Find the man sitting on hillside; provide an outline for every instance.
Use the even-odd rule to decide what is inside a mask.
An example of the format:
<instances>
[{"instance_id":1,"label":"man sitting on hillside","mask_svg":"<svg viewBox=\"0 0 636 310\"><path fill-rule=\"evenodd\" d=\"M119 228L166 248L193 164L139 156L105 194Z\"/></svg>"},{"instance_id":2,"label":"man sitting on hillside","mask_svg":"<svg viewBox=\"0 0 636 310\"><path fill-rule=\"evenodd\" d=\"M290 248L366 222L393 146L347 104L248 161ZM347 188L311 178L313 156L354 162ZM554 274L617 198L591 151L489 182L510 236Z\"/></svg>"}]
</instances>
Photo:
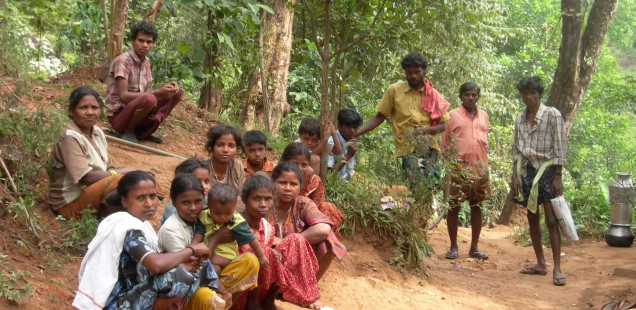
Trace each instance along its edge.
<instances>
[{"instance_id":1,"label":"man sitting on hillside","mask_svg":"<svg viewBox=\"0 0 636 310\"><path fill-rule=\"evenodd\" d=\"M175 106L180 102L183 91L178 86L176 82L169 82L155 89L149 88L152 77L149 60L147 55L153 47L154 43L157 38L157 29L145 21L131 27L130 38L133 49L120 55L112 62L107 79L107 96L105 105L107 109L108 121L115 130L121 134L123 139L136 143L140 140L145 140L161 144L162 139L153 134L167 117Z\"/></svg>"}]
</instances>

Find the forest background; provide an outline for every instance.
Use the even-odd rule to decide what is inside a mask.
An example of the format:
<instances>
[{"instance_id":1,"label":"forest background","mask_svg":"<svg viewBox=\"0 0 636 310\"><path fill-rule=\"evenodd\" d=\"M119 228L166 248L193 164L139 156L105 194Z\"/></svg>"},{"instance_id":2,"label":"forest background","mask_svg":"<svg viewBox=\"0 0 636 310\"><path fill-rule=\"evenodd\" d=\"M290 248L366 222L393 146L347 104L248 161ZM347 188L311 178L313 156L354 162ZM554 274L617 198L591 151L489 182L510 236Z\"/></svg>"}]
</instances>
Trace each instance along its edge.
<instances>
[{"instance_id":1,"label":"forest background","mask_svg":"<svg viewBox=\"0 0 636 310\"><path fill-rule=\"evenodd\" d=\"M0 141L21 141L11 147L23 153L25 161L12 171L22 200L7 204L7 210L37 232L37 221L28 210L39 207L46 190L36 180L45 176L46 155L65 119L64 101L38 112L22 108L14 95L31 94L35 83L52 81L59 74L84 66L101 68L120 51L130 49L126 36L130 25L144 19L154 22L160 35L150 56L155 84L175 80L183 87L190 100L211 113L216 120L245 129L261 129L271 134L271 146L278 154L288 143L296 139L298 125L303 118L316 117L334 122L338 109L351 106L367 119L376 113L375 108L386 87L404 78L398 61L411 50L420 51L430 59L427 77L454 108L459 106L458 89L463 82L474 81L483 86L479 106L489 113L491 121L489 138L492 199L484 205L486 222L495 223L505 205L511 171L511 147L514 118L524 109L514 85L523 76L540 75L547 87L544 99L550 96L559 61L563 25L562 4L578 2L584 30L593 1L518 0L426 1L326 1L182 0L144 1L28 0L18 1L0 0L0 77L16 82L14 93L1 92ZM636 0L623 0L619 1L601 47L595 71L578 109L571 113L567 164L564 171L564 191L581 236L599 238L610 219L607 184L620 171L635 172L636 159ZM390 127L384 124L359 140L355 182L345 183L330 175L327 196L344 210L346 221L343 229L350 234L362 227L373 227L378 234L394 238L401 253L394 261L398 266L418 267L430 249L422 245L421 220L428 221L429 212L422 218L398 211L393 216L377 211L378 200L388 186L405 183L400 179L399 162L394 158ZM3 190L11 191L3 171ZM44 120L44 126L33 126L32 119ZM103 75L102 69L95 69L95 76ZM188 124L177 124L187 131Z\"/></svg>"}]
</instances>

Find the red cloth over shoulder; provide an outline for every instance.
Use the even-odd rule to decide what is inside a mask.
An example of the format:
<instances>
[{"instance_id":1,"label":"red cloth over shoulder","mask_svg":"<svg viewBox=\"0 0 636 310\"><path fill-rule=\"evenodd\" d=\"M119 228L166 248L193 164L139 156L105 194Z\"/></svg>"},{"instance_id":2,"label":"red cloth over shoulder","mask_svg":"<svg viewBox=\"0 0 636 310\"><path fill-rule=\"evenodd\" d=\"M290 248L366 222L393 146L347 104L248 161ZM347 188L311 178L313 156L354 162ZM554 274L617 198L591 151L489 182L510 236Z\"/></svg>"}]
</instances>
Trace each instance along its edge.
<instances>
[{"instance_id":1,"label":"red cloth over shoulder","mask_svg":"<svg viewBox=\"0 0 636 310\"><path fill-rule=\"evenodd\" d=\"M432 83L426 79L424 79L425 90L422 94L422 101L421 106L422 110L429 113L430 125L433 126L437 125L438 120L444 115L450 106L450 103L442 97L439 93L434 87Z\"/></svg>"}]
</instances>

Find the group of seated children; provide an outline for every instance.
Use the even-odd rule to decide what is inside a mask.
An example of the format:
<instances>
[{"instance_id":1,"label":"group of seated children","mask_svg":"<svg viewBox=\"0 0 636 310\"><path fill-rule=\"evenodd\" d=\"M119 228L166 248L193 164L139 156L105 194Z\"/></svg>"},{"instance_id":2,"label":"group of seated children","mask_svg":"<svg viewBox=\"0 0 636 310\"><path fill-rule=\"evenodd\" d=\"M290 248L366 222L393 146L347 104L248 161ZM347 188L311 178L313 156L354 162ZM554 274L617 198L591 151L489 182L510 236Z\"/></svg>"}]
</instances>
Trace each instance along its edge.
<instances>
[{"instance_id":1,"label":"group of seated children","mask_svg":"<svg viewBox=\"0 0 636 310\"><path fill-rule=\"evenodd\" d=\"M266 157L267 139L265 134L257 130L248 131L241 137L235 128L219 124L208 131L206 149L210 155L209 162L195 157L188 159L177 166L170 192L171 202L165 207L159 237L160 248L168 252L181 250L186 246L203 242L207 244L212 254L210 261L220 280L217 293L236 308L275 308L274 299L279 294L288 301L311 308L321 308L317 283L326 271L334 257L340 258L346 251L338 231L343 219L342 214L334 204L324 200L324 184L318 174L320 170L320 153L327 152L335 158L342 158L343 168L353 161L356 146L350 147L343 156L341 145L351 139L363 120L353 109L343 109L339 115L339 129L352 128L343 133L335 130L330 123L323 132L318 119L305 119L299 128L300 142L291 143L284 149L278 165ZM234 263L245 252L251 252L257 257L260 268L257 279L244 275L242 285L233 284L234 290L224 288L224 274L235 275L242 265ZM199 182L202 192L184 190L183 182ZM241 161L237 156L241 147L246 158ZM178 233L181 226L188 227L188 234ZM354 172L350 165L349 176ZM247 290L247 295L237 294ZM220 233L229 237L217 237Z\"/></svg>"}]
</instances>

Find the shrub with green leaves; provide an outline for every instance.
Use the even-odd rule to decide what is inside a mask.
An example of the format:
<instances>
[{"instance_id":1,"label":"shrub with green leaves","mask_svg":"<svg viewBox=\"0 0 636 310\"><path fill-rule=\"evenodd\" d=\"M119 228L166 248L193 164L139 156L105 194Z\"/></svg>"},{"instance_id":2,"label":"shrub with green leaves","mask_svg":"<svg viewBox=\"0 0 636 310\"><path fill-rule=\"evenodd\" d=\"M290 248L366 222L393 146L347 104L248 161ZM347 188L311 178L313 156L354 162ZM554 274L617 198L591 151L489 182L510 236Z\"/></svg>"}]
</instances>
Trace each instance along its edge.
<instances>
[{"instance_id":1,"label":"shrub with green leaves","mask_svg":"<svg viewBox=\"0 0 636 310\"><path fill-rule=\"evenodd\" d=\"M21 270L6 270L3 268L0 271L0 298L3 298L13 303L17 303L21 299L26 296L32 296L35 290L25 279L31 276L28 272ZM8 258L8 255L0 254L0 258L4 259ZM0 267L3 267L3 263L0 262Z\"/></svg>"},{"instance_id":2,"label":"shrub with green leaves","mask_svg":"<svg viewBox=\"0 0 636 310\"><path fill-rule=\"evenodd\" d=\"M65 233L62 245L62 250L69 251L82 255L86 250L88 244L96 234L99 223L95 215L95 210L87 209L81 210L81 218L77 219L66 220L65 218L60 215L56 218L68 224L68 229Z\"/></svg>"},{"instance_id":3,"label":"shrub with green leaves","mask_svg":"<svg viewBox=\"0 0 636 310\"><path fill-rule=\"evenodd\" d=\"M326 188L327 199L335 204L343 213L344 221L340 229L347 235L354 236L364 229L370 229L382 240L394 240L396 248L401 254L390 260L391 263L399 267L406 267L415 269L419 271L424 271L425 267L423 260L433 252L432 248L427 242L426 234L424 230L426 220L422 221L423 216L427 217L420 207L415 207L385 211L380 208L380 195L383 191L378 185L364 180L356 179L350 182L340 180L335 173L331 173L328 177L329 184Z\"/></svg>"},{"instance_id":4,"label":"shrub with green leaves","mask_svg":"<svg viewBox=\"0 0 636 310\"><path fill-rule=\"evenodd\" d=\"M12 213L17 220L22 223L35 235L43 230L36 214L32 212L38 200L46 191L46 187L41 187L42 181L48 178L46 171L50 169L48 165L50 147L54 144L58 137L61 129L68 119L63 111L50 109L31 111L23 107L15 108L0 114L0 140L2 147L2 157L8 168L17 187L16 199L8 205L8 211ZM5 178L4 172L0 172L0 177Z\"/></svg>"}]
</instances>

